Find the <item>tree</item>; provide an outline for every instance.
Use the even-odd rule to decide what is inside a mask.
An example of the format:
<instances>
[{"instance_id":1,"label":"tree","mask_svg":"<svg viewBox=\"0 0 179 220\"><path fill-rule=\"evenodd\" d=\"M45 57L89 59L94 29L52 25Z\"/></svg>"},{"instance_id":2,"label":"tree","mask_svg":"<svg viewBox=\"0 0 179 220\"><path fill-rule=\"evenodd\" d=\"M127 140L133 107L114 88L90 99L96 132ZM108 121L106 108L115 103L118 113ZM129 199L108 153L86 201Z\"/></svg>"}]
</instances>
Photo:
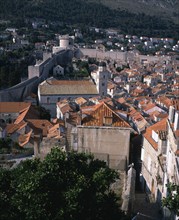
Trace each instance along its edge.
<instances>
[{"instance_id":1,"label":"tree","mask_svg":"<svg viewBox=\"0 0 179 220\"><path fill-rule=\"evenodd\" d=\"M179 216L179 185L176 185L171 183L167 185L168 194L166 198L163 199L163 206L165 206L171 211L178 216Z\"/></svg>"},{"instance_id":2,"label":"tree","mask_svg":"<svg viewBox=\"0 0 179 220\"><path fill-rule=\"evenodd\" d=\"M116 70L118 72L122 71L124 69L120 67L117 67Z\"/></svg>"},{"instance_id":3,"label":"tree","mask_svg":"<svg viewBox=\"0 0 179 220\"><path fill-rule=\"evenodd\" d=\"M44 108L45 107L39 106L35 106L35 107L38 111L40 113L40 117L41 119L45 119L50 121L51 115L50 116L50 111L49 110Z\"/></svg>"},{"instance_id":4,"label":"tree","mask_svg":"<svg viewBox=\"0 0 179 220\"><path fill-rule=\"evenodd\" d=\"M0 138L0 153L9 153L11 149L11 145L12 143L11 139L7 138L6 139L2 138Z\"/></svg>"},{"instance_id":5,"label":"tree","mask_svg":"<svg viewBox=\"0 0 179 220\"><path fill-rule=\"evenodd\" d=\"M0 204L8 204L3 206L4 208L0 213L0 219L35 219L84 220L94 220L125 219L124 214L119 210L118 199L114 192L111 189L111 185L118 177L117 173L109 168L103 161L97 160L91 155L72 153L65 154L55 147L50 154L49 153L43 162L37 159L25 161L13 170L9 171L0 170L0 196ZM5 179L1 177L6 177Z\"/></svg>"}]
</instances>

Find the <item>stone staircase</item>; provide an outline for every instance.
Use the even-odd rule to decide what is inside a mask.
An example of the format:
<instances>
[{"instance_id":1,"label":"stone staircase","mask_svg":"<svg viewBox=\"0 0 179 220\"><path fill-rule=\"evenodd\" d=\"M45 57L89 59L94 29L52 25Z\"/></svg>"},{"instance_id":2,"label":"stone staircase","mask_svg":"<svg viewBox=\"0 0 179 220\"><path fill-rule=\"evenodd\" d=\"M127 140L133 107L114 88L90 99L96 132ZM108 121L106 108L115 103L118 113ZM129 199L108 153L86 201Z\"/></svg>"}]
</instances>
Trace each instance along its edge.
<instances>
[{"instance_id":1,"label":"stone staircase","mask_svg":"<svg viewBox=\"0 0 179 220\"><path fill-rule=\"evenodd\" d=\"M135 196L135 200L133 206L133 212L135 213L139 213L136 218L138 220L147 220L151 219L156 220L162 220L162 215L160 213L160 208L158 204L159 203L156 203L152 195L151 194L141 193L136 193Z\"/></svg>"}]
</instances>

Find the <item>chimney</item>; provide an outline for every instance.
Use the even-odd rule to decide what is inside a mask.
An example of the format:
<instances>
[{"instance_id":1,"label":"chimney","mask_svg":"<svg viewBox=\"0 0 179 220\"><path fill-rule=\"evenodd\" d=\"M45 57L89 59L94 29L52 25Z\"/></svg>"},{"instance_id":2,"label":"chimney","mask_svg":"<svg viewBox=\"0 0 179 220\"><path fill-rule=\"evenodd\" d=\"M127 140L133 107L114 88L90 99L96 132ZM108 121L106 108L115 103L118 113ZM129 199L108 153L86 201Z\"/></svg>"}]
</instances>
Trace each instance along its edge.
<instances>
[{"instance_id":1,"label":"chimney","mask_svg":"<svg viewBox=\"0 0 179 220\"><path fill-rule=\"evenodd\" d=\"M169 117L170 123L173 123L174 121L175 110L174 106L170 106L169 109Z\"/></svg>"},{"instance_id":2,"label":"chimney","mask_svg":"<svg viewBox=\"0 0 179 220\"><path fill-rule=\"evenodd\" d=\"M179 111L176 111L175 114L174 127L174 131L178 130L179 128Z\"/></svg>"}]
</instances>

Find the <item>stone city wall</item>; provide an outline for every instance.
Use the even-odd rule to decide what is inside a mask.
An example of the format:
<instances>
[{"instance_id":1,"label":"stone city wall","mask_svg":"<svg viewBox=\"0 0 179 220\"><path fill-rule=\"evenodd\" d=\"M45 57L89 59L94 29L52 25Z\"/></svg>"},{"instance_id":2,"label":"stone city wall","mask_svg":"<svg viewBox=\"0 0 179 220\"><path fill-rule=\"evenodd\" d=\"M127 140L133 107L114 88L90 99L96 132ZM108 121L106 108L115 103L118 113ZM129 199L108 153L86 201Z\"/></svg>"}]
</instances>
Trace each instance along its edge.
<instances>
[{"instance_id":1,"label":"stone city wall","mask_svg":"<svg viewBox=\"0 0 179 220\"><path fill-rule=\"evenodd\" d=\"M63 64L65 65L70 62L73 56L73 51L68 50L66 51L61 51L60 53L56 54L51 58L48 57L50 56L46 56L48 59L43 62L39 65L31 66L28 67L28 73L29 79L10 88L0 91L0 100L1 102L16 101L22 101L28 96L32 93L36 93L37 91L38 85L43 81L48 78L49 74L49 72L53 67L53 66L57 64L61 65Z\"/></svg>"}]
</instances>

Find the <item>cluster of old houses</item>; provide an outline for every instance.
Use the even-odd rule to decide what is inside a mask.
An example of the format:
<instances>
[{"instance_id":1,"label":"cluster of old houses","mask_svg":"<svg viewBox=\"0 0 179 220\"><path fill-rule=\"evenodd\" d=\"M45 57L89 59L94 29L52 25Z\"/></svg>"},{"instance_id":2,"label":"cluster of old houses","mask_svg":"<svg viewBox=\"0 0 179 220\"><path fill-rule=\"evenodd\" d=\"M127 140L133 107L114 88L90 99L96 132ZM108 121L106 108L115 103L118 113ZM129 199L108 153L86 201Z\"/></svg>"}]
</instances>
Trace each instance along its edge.
<instances>
[{"instance_id":1,"label":"cluster of old houses","mask_svg":"<svg viewBox=\"0 0 179 220\"><path fill-rule=\"evenodd\" d=\"M139 48L139 45L145 52L150 51L155 51L157 55L158 54L164 54L164 50L168 49L169 50L177 52L179 48L179 42L176 43L173 38L163 38L151 37L143 36L129 35L122 34L118 31L114 29L109 29L105 30L99 29L92 29L97 33L102 33L106 32L105 37L96 39L92 45L86 45L83 43L80 44L81 47L90 48L95 48L97 47L103 49L101 50L105 50L105 48L117 49L121 51L127 51L127 49L133 50Z\"/></svg>"},{"instance_id":2,"label":"cluster of old houses","mask_svg":"<svg viewBox=\"0 0 179 220\"><path fill-rule=\"evenodd\" d=\"M175 184L179 184L179 62L168 58L164 61L163 57L150 62L146 59L133 60L129 63L129 67L117 72L115 68L117 63L111 61L108 66L105 62L100 62L98 67L96 65L89 78L84 80L63 80L58 78L64 76L64 69L59 64L53 68L53 77L45 79L38 87L38 93L36 97L40 106L48 110L51 116L51 120L41 119L42 115L42 108L38 107L32 103L33 98L24 100L24 102L0 102L0 138L4 138L9 137L22 148L34 148L34 156L42 158L55 146L61 147L63 150L68 151L86 152L93 153L95 157L106 161L109 166L120 171L127 171L128 166L131 162L131 139L138 136L142 137L140 146L133 146L133 153L136 148L141 148L141 182L146 191L152 194L155 200L161 202L161 199L167 195L166 183L170 182ZM37 64L38 70L33 70L33 76L40 72ZM66 38L62 43L66 50Z\"/></svg>"}]
</instances>

